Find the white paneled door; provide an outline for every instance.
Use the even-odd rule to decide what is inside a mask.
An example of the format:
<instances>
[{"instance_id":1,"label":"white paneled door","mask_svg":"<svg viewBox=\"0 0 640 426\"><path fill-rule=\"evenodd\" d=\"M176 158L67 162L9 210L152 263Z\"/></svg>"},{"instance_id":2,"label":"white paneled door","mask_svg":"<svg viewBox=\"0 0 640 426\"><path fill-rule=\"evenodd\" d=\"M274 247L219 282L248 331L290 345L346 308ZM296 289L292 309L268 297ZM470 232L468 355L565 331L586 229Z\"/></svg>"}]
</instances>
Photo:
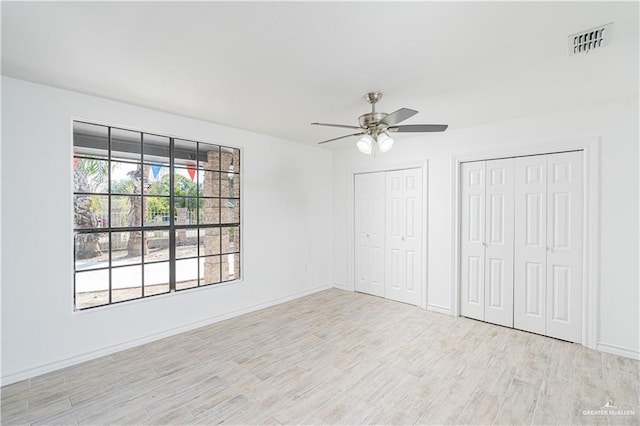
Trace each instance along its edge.
<instances>
[{"instance_id":1,"label":"white paneled door","mask_svg":"<svg viewBox=\"0 0 640 426\"><path fill-rule=\"evenodd\" d=\"M355 290L361 292L375 295L410 304L420 305L422 294L422 168L394 171L359 174L355 175L354 189L355 207Z\"/></svg>"},{"instance_id":2,"label":"white paneled door","mask_svg":"<svg viewBox=\"0 0 640 426\"><path fill-rule=\"evenodd\" d=\"M582 295L583 213L583 152L564 153L549 155L547 166L547 255L546 335L575 342L581 342Z\"/></svg>"},{"instance_id":3,"label":"white paneled door","mask_svg":"<svg viewBox=\"0 0 640 426\"><path fill-rule=\"evenodd\" d=\"M460 303L461 315L475 319L484 320L484 275L484 270L485 198L485 172L486 166L485 161L462 163L461 168L461 201L462 209L461 232L461 299Z\"/></svg>"},{"instance_id":4,"label":"white paneled door","mask_svg":"<svg viewBox=\"0 0 640 426\"><path fill-rule=\"evenodd\" d=\"M355 201L355 290L361 292L384 297L385 293L384 283L385 275L384 270L385 260L384 256L385 228L385 173L369 173L355 175L354 189Z\"/></svg>"},{"instance_id":5,"label":"white paneled door","mask_svg":"<svg viewBox=\"0 0 640 426\"><path fill-rule=\"evenodd\" d=\"M516 230L515 251L514 324L517 328L574 342L581 343L582 317L582 279L583 179L583 153L579 151L541 156L524 157L516 159Z\"/></svg>"},{"instance_id":6,"label":"white paneled door","mask_svg":"<svg viewBox=\"0 0 640 426\"><path fill-rule=\"evenodd\" d=\"M515 175L515 219L514 312L514 327L520 329L540 334L545 334L546 326L546 305L547 231L547 156L530 156L516 158Z\"/></svg>"},{"instance_id":7,"label":"white paneled door","mask_svg":"<svg viewBox=\"0 0 640 426\"><path fill-rule=\"evenodd\" d=\"M484 316L486 321L509 327L513 327L513 284L514 228L514 159L501 159L486 161L486 208L485 245L485 272L484 281L485 285Z\"/></svg>"},{"instance_id":8,"label":"white paneled door","mask_svg":"<svg viewBox=\"0 0 640 426\"><path fill-rule=\"evenodd\" d=\"M514 168L513 159L495 160L463 163L461 172L462 186L461 262L461 315L487 321L509 327L513 326L513 288L514 198Z\"/></svg>"},{"instance_id":9,"label":"white paneled door","mask_svg":"<svg viewBox=\"0 0 640 426\"><path fill-rule=\"evenodd\" d=\"M416 305L420 304L422 289L421 281L422 251L422 169L409 169L390 172L386 172L386 227L387 231L385 263L385 297L393 300Z\"/></svg>"}]
</instances>

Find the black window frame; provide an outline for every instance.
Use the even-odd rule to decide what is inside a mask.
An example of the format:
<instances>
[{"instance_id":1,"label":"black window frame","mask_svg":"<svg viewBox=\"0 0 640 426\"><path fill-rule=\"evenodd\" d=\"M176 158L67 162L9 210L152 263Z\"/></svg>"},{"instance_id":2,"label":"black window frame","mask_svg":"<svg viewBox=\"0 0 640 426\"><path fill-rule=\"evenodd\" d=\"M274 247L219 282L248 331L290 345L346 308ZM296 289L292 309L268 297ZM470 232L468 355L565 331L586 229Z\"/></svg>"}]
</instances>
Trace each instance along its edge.
<instances>
[{"instance_id":1,"label":"black window frame","mask_svg":"<svg viewBox=\"0 0 640 426\"><path fill-rule=\"evenodd\" d=\"M74 203L73 239L74 273L74 311L80 311L200 288L242 280L242 181L241 152L240 148L112 126L81 120L72 120L74 174L77 161L92 160L107 162L106 192L77 191L75 181L72 192ZM168 154L169 195L146 195L148 181L143 171L138 193L113 192L112 163L124 163L135 164L140 172L159 163L145 159L145 135L166 139L168 143ZM78 273L108 270L108 302L89 306L78 306L77 278ZM79 270L77 259L78 235L108 234L108 260L105 266ZM78 197L107 197L107 222L99 221L97 226L86 228L78 227L76 201ZM140 296L113 301L113 270L131 266L140 266ZM113 265L113 234L126 233L137 233L141 236L139 264ZM140 199L140 224L126 226L112 226L112 201L114 197L127 197ZM145 266L168 261L169 271L168 290L159 293L145 294ZM169 260L145 261L146 234L153 231L169 232ZM76 134L76 124L106 129L107 141L107 155L97 156L83 151L91 152L92 144L90 140L79 142L83 136ZM126 152L126 144L119 143L120 151L114 151L114 130L140 134L138 152L132 151L138 158L133 159L114 157L114 152ZM161 224L150 224L146 214L145 204L150 196L169 199L168 225L162 216ZM197 264L196 285L180 288L176 278L176 263L182 260L195 260ZM178 246L176 233L187 230L196 231L196 252L194 256L178 257L176 253ZM196 195L176 195L176 172L185 170L196 175ZM178 197L191 204L195 203L196 223L178 223L176 201ZM207 230L217 229L217 253L206 255L201 239ZM204 260L218 260L219 277L217 281L204 283ZM209 208L215 210L217 200L217 219L205 224L203 203L210 202ZM182 148L176 148L176 141L195 145L195 159L192 152L179 152ZM208 174L214 178L214 185L205 197L204 177ZM231 250L224 251L223 236L225 232L235 242ZM230 261L229 255L233 257L233 273L223 273L223 258L227 257L227 267ZM177 155L183 160L196 165L193 171L189 165L177 164ZM226 174L228 194L223 194L223 174ZM231 159L225 171L223 158ZM217 168L210 158L211 153L217 160ZM218 188L214 188L216 175ZM232 210L223 211L225 205ZM225 217L230 215L230 219L225 221Z\"/></svg>"}]
</instances>

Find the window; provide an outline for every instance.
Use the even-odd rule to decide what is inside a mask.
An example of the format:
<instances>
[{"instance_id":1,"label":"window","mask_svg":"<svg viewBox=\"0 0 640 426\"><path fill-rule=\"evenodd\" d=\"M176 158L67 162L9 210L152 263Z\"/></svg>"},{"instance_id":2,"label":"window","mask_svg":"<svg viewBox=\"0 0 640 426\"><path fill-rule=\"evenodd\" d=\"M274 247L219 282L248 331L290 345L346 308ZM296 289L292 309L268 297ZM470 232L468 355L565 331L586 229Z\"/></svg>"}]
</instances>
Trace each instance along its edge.
<instances>
[{"instance_id":1,"label":"window","mask_svg":"<svg viewBox=\"0 0 640 426\"><path fill-rule=\"evenodd\" d=\"M235 280L240 277L240 149L75 121L73 125L74 233L75 309L83 309Z\"/></svg>"}]
</instances>

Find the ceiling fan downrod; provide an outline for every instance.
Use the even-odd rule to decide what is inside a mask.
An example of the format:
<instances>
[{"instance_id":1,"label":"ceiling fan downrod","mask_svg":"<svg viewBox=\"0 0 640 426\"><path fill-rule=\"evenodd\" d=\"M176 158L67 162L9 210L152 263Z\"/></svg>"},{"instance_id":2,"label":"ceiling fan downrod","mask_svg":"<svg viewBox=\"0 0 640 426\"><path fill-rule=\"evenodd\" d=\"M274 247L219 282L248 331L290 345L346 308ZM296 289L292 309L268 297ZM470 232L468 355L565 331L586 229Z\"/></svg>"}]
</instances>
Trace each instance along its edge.
<instances>
[{"instance_id":1,"label":"ceiling fan downrod","mask_svg":"<svg viewBox=\"0 0 640 426\"><path fill-rule=\"evenodd\" d=\"M383 96L381 92L369 92L363 98L372 105L372 109L371 113L362 114L359 118L359 122L361 127L369 130L368 133L370 134L375 133L377 125L387 114L385 113L376 112L375 105Z\"/></svg>"}]
</instances>

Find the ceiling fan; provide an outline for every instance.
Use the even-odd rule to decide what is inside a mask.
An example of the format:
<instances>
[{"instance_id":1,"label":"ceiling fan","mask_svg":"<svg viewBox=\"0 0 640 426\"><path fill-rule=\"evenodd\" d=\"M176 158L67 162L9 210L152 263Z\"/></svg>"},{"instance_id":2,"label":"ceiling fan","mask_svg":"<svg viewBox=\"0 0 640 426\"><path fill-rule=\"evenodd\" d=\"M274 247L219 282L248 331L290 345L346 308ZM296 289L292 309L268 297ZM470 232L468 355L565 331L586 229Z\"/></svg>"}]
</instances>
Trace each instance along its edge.
<instances>
[{"instance_id":1,"label":"ceiling fan","mask_svg":"<svg viewBox=\"0 0 640 426\"><path fill-rule=\"evenodd\" d=\"M364 96L365 100L371 104L372 108L372 112L364 114L359 117L360 126L356 126L315 122L310 124L314 125L354 129L358 130L358 132L319 142L319 144L322 144L350 137L364 135L356 144L359 151L365 154L373 154L375 144L380 153L387 152L393 145L393 140L389 134L391 132L441 132L447 129L448 125L430 124L396 125L418 113L418 111L407 108L402 108L390 114L375 111L375 105L382 97L382 93L378 92L371 92Z\"/></svg>"}]
</instances>

